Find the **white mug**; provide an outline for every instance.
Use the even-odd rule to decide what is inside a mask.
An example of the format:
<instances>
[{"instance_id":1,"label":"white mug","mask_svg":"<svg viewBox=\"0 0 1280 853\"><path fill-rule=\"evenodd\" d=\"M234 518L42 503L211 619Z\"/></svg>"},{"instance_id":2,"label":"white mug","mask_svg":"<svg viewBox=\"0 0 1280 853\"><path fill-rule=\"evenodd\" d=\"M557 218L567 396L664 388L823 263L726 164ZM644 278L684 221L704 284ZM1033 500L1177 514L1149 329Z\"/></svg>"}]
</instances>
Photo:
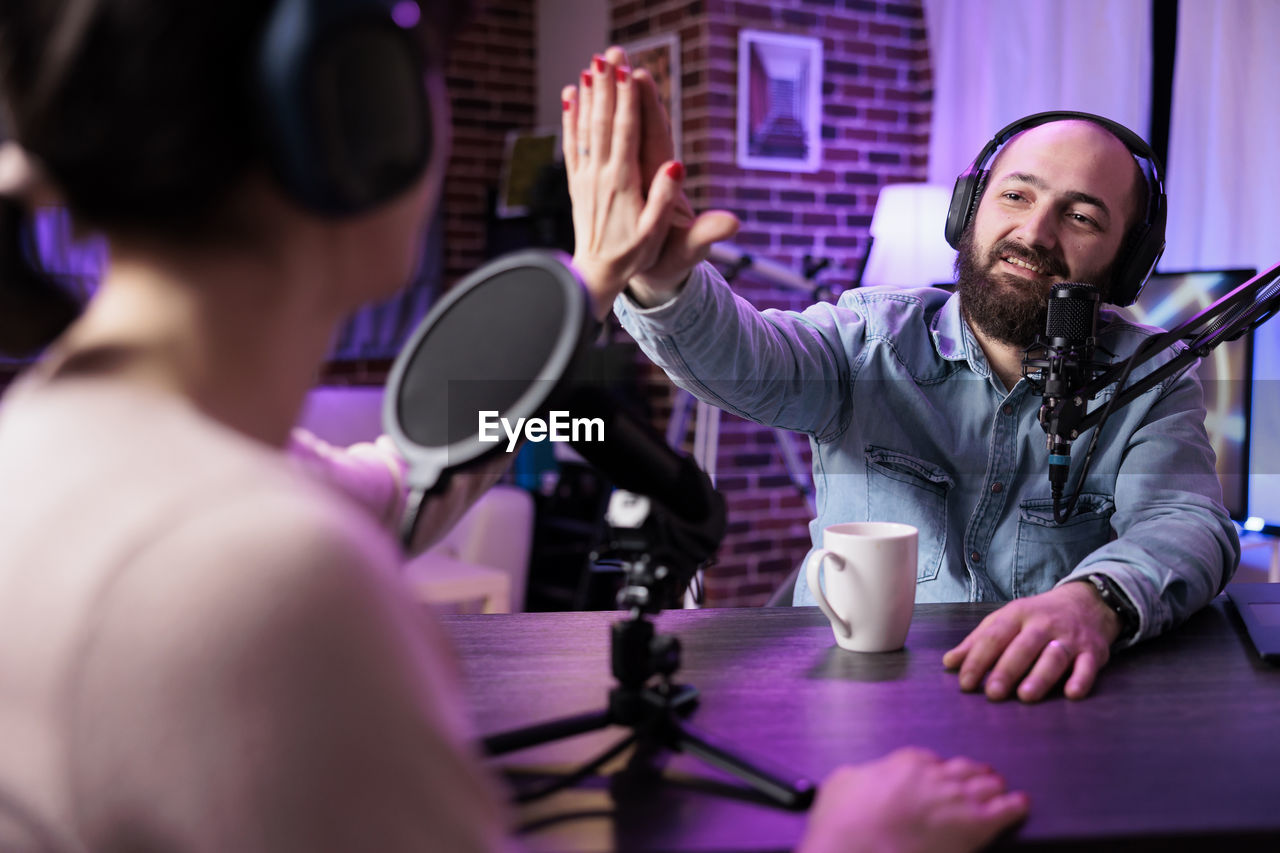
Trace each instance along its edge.
<instances>
[{"instance_id":1,"label":"white mug","mask_svg":"<svg viewBox=\"0 0 1280 853\"><path fill-rule=\"evenodd\" d=\"M865 652L891 651L903 648L913 613L917 570L917 528L907 524L888 522L857 522L832 525L824 528L823 545L810 555L805 569L808 586L822 611L831 623L836 642L843 649ZM825 591L821 582L824 564L829 566L825 576Z\"/></svg>"}]
</instances>

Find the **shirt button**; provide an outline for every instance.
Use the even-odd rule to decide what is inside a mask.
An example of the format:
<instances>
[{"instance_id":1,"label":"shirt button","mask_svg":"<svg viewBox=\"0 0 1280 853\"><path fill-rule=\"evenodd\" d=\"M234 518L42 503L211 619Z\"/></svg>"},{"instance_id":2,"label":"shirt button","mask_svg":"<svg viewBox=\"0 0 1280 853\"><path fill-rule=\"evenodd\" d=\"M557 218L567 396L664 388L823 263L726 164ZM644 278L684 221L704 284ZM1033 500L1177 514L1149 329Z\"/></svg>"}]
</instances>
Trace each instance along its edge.
<instances>
[{"instance_id":1,"label":"shirt button","mask_svg":"<svg viewBox=\"0 0 1280 853\"><path fill-rule=\"evenodd\" d=\"M996 482L992 484L991 489L992 493L998 494L1003 491L1003 486L1001 482Z\"/></svg>"},{"instance_id":2,"label":"shirt button","mask_svg":"<svg viewBox=\"0 0 1280 853\"><path fill-rule=\"evenodd\" d=\"M970 555L970 560L977 563L980 559L980 555L978 551L973 551Z\"/></svg>"},{"instance_id":3,"label":"shirt button","mask_svg":"<svg viewBox=\"0 0 1280 853\"><path fill-rule=\"evenodd\" d=\"M1008 415L1012 415L1014 411L1013 407L1009 404L1005 404L1002 408L1003 414Z\"/></svg>"}]
</instances>

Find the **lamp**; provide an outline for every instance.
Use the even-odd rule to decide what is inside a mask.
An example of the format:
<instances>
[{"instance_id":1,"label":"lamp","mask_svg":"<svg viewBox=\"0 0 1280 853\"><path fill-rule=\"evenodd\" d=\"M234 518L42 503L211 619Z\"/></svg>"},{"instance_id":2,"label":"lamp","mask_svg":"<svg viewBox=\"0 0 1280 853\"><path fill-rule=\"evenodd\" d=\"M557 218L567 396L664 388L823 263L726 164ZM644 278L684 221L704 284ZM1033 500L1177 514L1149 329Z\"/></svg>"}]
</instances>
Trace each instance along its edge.
<instances>
[{"instance_id":1,"label":"lamp","mask_svg":"<svg viewBox=\"0 0 1280 853\"><path fill-rule=\"evenodd\" d=\"M949 186L921 183L888 184L881 189L870 227L872 241L861 285L888 285L902 287L928 286L953 281L956 252L945 241L944 230L953 189Z\"/></svg>"}]
</instances>

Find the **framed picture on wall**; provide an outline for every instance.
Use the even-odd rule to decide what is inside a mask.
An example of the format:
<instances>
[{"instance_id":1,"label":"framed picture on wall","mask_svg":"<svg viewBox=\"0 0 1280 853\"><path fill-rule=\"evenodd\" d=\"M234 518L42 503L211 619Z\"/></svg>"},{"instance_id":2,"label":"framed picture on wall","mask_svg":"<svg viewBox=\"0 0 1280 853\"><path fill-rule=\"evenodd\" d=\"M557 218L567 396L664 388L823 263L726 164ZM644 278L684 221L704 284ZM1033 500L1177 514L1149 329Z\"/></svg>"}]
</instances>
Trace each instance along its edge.
<instances>
[{"instance_id":1,"label":"framed picture on wall","mask_svg":"<svg viewBox=\"0 0 1280 853\"><path fill-rule=\"evenodd\" d=\"M737 159L739 167L781 171L816 172L821 164L821 128L822 44L821 39L744 29L739 34L738 102L737 107Z\"/></svg>"},{"instance_id":2,"label":"framed picture on wall","mask_svg":"<svg viewBox=\"0 0 1280 853\"><path fill-rule=\"evenodd\" d=\"M622 45L633 68L644 68L651 74L657 87L660 99L669 119L676 160L681 158L681 144L682 140L680 40L678 33L670 32L635 41Z\"/></svg>"}]
</instances>

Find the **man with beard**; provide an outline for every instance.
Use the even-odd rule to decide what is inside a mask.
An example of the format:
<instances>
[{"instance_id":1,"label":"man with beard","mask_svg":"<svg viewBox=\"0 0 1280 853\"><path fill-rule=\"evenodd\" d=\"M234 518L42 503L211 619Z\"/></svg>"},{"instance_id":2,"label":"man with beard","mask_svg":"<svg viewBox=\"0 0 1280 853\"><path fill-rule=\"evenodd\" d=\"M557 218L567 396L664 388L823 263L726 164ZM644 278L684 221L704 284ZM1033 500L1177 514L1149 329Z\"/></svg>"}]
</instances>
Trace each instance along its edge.
<instances>
[{"instance_id":1,"label":"man with beard","mask_svg":"<svg viewBox=\"0 0 1280 853\"><path fill-rule=\"evenodd\" d=\"M802 312L759 311L735 295L709 264L695 265L713 240L730 237L738 225L731 215L717 211L678 223L649 273L632 278L614 308L624 326L675 382L708 402L747 419L804 433L810 437L819 512L810 529L816 546L828 524L866 520L904 521L919 528L917 602L1006 601L942 659L966 691L984 689L988 698L1038 701L1063 680L1067 698L1086 697L1113 650L1160 634L1184 620L1219 592L1239 562L1239 540L1224 507L1205 430L1201 388L1190 370L1166 380L1111 416L1100 436L1075 512L1063 525L1056 524L1048 482L1045 437L1036 417L1041 400L1021 375L1022 351L1043 330L1049 290L1059 282L1095 283L1105 295L1118 283L1134 294L1164 242L1162 216L1147 269L1132 273L1133 235L1139 234L1155 191L1125 141L1098 121L1074 118L1036 125L1009 140L996 156L959 243L958 290L869 288L846 291L837 305L817 304ZM1127 358L1154 332L1106 308L1099 319L1099 351ZM662 141L649 114L644 115L640 162L657 161ZM801 572L793 603L815 603ZM1133 371L1133 382L1172 356L1171 352ZM579 119L596 147L604 123L589 125ZM576 127L566 126L566 152L570 154Z\"/></svg>"}]
</instances>

